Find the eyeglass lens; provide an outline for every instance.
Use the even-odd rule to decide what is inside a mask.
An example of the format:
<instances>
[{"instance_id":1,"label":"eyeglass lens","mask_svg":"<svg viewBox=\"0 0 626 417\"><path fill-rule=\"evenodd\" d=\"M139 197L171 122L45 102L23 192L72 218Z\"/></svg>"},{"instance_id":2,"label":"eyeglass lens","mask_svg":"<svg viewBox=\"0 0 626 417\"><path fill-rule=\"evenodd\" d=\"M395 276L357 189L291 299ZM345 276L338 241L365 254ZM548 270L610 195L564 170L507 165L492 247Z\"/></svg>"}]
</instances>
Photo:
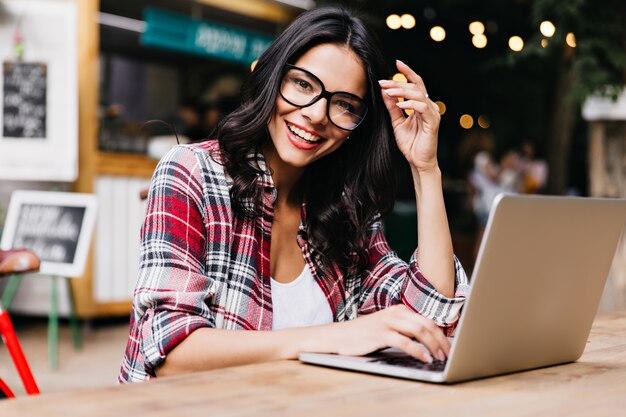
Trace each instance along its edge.
<instances>
[{"instance_id":1,"label":"eyeglass lens","mask_svg":"<svg viewBox=\"0 0 626 417\"><path fill-rule=\"evenodd\" d=\"M288 101L294 105L304 107L312 104L317 101L323 90L323 86L318 79L306 72L296 68L290 68L285 75L281 87L281 95ZM366 106L358 97L344 93L333 93L329 99L327 104L329 119L337 126L344 129L351 130L357 127L364 118L366 110Z\"/></svg>"}]
</instances>

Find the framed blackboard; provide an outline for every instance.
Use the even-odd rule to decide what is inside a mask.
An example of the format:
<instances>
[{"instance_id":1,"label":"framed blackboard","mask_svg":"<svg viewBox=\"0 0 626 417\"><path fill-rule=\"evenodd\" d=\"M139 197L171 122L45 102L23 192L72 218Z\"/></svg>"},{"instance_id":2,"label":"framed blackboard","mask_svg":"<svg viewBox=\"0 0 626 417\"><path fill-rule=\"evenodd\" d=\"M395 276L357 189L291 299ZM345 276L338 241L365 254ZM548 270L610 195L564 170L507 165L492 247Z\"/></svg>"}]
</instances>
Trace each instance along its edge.
<instances>
[{"instance_id":1,"label":"framed blackboard","mask_svg":"<svg viewBox=\"0 0 626 417\"><path fill-rule=\"evenodd\" d=\"M3 106L3 136L9 138L35 138L44 139L46 135L46 117L47 65L43 63L31 63L4 61L3 66L3 95L2 100Z\"/></svg>"},{"instance_id":2,"label":"framed blackboard","mask_svg":"<svg viewBox=\"0 0 626 417\"><path fill-rule=\"evenodd\" d=\"M15 191L12 195L0 246L4 249L17 248L27 248L36 253L41 259L40 273L70 277L82 276L95 221L97 201L96 195L61 192L29 191Z\"/></svg>"}]
</instances>

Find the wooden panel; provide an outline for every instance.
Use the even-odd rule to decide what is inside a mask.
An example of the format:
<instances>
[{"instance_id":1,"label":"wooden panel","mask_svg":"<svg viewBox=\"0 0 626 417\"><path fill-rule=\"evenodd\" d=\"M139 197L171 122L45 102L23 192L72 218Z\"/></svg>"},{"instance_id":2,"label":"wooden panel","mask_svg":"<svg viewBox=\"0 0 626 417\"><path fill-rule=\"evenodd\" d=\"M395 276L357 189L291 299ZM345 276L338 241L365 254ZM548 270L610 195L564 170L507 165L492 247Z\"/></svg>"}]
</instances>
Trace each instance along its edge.
<instances>
[{"instance_id":1,"label":"wooden panel","mask_svg":"<svg viewBox=\"0 0 626 417\"><path fill-rule=\"evenodd\" d=\"M94 189L94 180L96 173L97 137L98 127L98 74L99 52L99 30L97 19L100 4L100 0L73 0L77 3L78 29L78 58L79 145L79 175L77 180L74 184L74 191L88 193L92 193ZM79 279L72 279L71 282L76 302L77 312L80 317L87 318L93 317L95 307L92 302L93 242L87 260L83 277Z\"/></svg>"},{"instance_id":2,"label":"wooden panel","mask_svg":"<svg viewBox=\"0 0 626 417\"><path fill-rule=\"evenodd\" d=\"M97 158L97 174L103 175L133 176L147 178L151 177L158 162L144 155L112 153L108 153L100 152Z\"/></svg>"}]
</instances>

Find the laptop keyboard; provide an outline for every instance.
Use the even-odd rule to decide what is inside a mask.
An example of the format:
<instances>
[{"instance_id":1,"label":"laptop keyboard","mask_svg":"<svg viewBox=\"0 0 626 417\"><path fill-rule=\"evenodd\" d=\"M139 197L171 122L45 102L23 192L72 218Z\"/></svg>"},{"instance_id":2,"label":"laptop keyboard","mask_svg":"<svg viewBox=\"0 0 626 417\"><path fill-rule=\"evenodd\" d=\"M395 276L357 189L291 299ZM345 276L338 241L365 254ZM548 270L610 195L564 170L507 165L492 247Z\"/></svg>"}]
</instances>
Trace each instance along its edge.
<instances>
[{"instance_id":1,"label":"laptop keyboard","mask_svg":"<svg viewBox=\"0 0 626 417\"><path fill-rule=\"evenodd\" d=\"M405 355L407 356L402 356L380 357L369 360L370 363L378 363L396 366L400 366L410 368L422 370L438 372L443 372L446 365L446 361L435 360L431 363L427 363L419 360L411 356Z\"/></svg>"}]
</instances>

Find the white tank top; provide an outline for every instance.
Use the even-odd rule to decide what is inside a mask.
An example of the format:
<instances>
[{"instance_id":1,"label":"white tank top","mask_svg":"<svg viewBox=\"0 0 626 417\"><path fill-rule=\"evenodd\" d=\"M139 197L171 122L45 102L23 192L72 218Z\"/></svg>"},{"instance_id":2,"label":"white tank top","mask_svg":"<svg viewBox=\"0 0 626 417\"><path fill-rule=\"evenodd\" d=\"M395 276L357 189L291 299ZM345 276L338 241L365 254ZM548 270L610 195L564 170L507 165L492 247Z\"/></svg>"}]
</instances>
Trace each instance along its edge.
<instances>
[{"instance_id":1,"label":"white tank top","mask_svg":"<svg viewBox=\"0 0 626 417\"><path fill-rule=\"evenodd\" d=\"M315 280L307 264L305 264L304 270L294 281L287 283L280 283L271 278L271 286L273 310L273 329L277 330L286 328L299 327L327 324L333 322L333 317L331 308L323 292Z\"/></svg>"}]
</instances>

